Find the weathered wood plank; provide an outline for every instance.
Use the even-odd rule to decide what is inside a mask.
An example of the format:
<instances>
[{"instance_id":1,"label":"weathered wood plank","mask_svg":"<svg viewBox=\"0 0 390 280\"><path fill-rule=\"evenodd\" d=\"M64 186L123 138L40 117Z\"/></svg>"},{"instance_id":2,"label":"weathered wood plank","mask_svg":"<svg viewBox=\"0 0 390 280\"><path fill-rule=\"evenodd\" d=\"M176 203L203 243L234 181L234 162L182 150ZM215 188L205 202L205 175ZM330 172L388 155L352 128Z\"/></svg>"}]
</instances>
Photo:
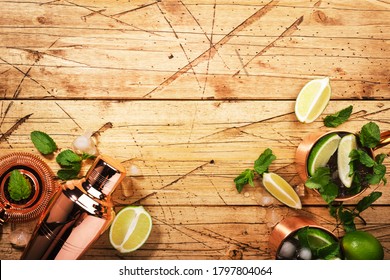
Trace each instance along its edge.
<instances>
[{"instance_id":1,"label":"weathered wood plank","mask_svg":"<svg viewBox=\"0 0 390 280\"><path fill-rule=\"evenodd\" d=\"M208 206L186 207L156 205L146 207L153 219L153 230L146 244L137 251L126 254L122 254L113 249L109 242L107 231L88 252L83 259L215 259L229 259L233 258L252 259L273 259L268 245L270 233L275 224L284 218L293 215L301 215L312 218L316 222L333 231L339 236L343 235L342 231L335 230L336 224L324 208L308 207L302 211L296 211L285 208L250 206L233 206L212 207ZM367 222L365 226L358 223L358 228L369 231L379 239L385 248L389 248L389 241L390 227L386 218L389 214L390 208L379 206L365 211L364 216ZM11 246L9 242L9 236L12 226L8 224L3 227L2 240L0 244L0 256L4 259L18 259L22 251ZM13 224L13 229L25 228L27 232L31 232L34 222L28 224ZM390 259L390 251L385 249L385 259Z\"/></svg>"},{"instance_id":2,"label":"weathered wood plank","mask_svg":"<svg viewBox=\"0 0 390 280\"><path fill-rule=\"evenodd\" d=\"M0 93L3 97L68 99L100 98L107 99L141 99L145 98L166 99L294 99L302 86L310 79L329 75L334 86L334 99L352 99L356 98L385 99L390 97L388 74L385 66L390 62L387 52L388 38L382 36L389 31L389 11L383 3L362 2L358 9L351 0L344 3L314 3L303 1L292 9L290 1L275 1L234 5L228 2L216 3L209 1L195 5L184 1L169 1L155 2L148 5L123 3L114 5L109 2L90 3L89 1L74 2L2 2L3 16L0 20ZM303 21L294 26L294 22L301 17ZM28 17L23 13L29 9ZM284 34L290 26L291 31Z\"/></svg>"},{"instance_id":3,"label":"weathered wood plank","mask_svg":"<svg viewBox=\"0 0 390 280\"><path fill-rule=\"evenodd\" d=\"M312 124L300 124L293 113L294 101L283 102L283 107L279 102L263 101L242 101L226 102L204 101L140 101L118 102L95 101L1 101L2 118L1 132L7 132L21 116L32 114L26 122L21 125L4 141L0 142L0 154L21 150L38 154L29 138L29 133L34 130L42 130L51 135L62 149L69 148L74 138L87 130L94 131L109 121L113 126L98 137L100 152L118 158L125 166L134 186L118 190L114 198L118 205L136 203L151 205L261 205L270 197L259 182L257 188L246 187L243 193L238 194L234 186L233 179L245 169L253 167L253 162L267 148L271 148L278 158L269 169L277 172L294 186L298 186L302 183L297 175L294 162L296 149L304 136L319 130L327 131L322 122L322 117ZM390 104L386 101L355 101L352 119L338 128L354 132L359 131L362 125L370 121L376 121L383 131L389 130L389 116ZM304 205L323 204L322 200L312 192L307 191L301 195ZM351 105L350 101L331 101L324 114L332 113ZM390 193L386 191L386 186L380 186L384 193L378 204L389 203ZM53 159L47 159L48 163L55 172L60 168ZM389 153L389 147L385 147L377 152ZM390 171L390 166L388 160L384 162ZM278 205L278 201L271 199L271 203Z\"/></svg>"}]
</instances>

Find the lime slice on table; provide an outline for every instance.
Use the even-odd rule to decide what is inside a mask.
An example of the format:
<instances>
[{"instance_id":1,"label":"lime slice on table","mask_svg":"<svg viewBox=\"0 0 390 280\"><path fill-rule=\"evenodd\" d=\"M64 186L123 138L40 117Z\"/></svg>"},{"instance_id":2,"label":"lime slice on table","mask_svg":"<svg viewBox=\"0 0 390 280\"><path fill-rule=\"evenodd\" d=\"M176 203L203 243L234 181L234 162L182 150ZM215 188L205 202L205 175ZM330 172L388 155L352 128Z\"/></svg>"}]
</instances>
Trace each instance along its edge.
<instances>
[{"instance_id":1,"label":"lime slice on table","mask_svg":"<svg viewBox=\"0 0 390 280\"><path fill-rule=\"evenodd\" d=\"M353 179L353 176L350 176L351 168L350 163L350 159L349 155L351 151L357 148L357 143L356 136L353 134L349 134L347 135L342 137L339 144L338 149L338 154L337 161L339 177L341 181L344 185L346 187L351 187Z\"/></svg>"},{"instance_id":2,"label":"lime slice on table","mask_svg":"<svg viewBox=\"0 0 390 280\"><path fill-rule=\"evenodd\" d=\"M327 77L322 79L315 79L308 82L301 90L297 97L295 105L295 113L298 120L303 123L310 123L317 119L319 115L323 112L327 105L330 99L331 93L331 88L329 82L329 78Z\"/></svg>"},{"instance_id":3,"label":"lime slice on table","mask_svg":"<svg viewBox=\"0 0 390 280\"><path fill-rule=\"evenodd\" d=\"M132 252L139 248L145 243L149 236L152 228L152 220L150 214L141 206L128 206L119 211L112 223L110 228L109 237L111 243L113 247L122 253Z\"/></svg>"},{"instance_id":4,"label":"lime slice on table","mask_svg":"<svg viewBox=\"0 0 390 280\"><path fill-rule=\"evenodd\" d=\"M308 160L308 172L310 176L313 176L317 168L321 167L325 167L331 157L336 151L338 147L341 137L336 133L332 133L327 135L326 135L319 140L313 147L309 155Z\"/></svg>"},{"instance_id":5,"label":"lime slice on table","mask_svg":"<svg viewBox=\"0 0 390 280\"><path fill-rule=\"evenodd\" d=\"M263 185L269 193L281 202L286 205L293 208L300 209L302 208L301 202L299 197L290 184L277 174L271 172L269 173L264 173L262 181Z\"/></svg>"}]
</instances>

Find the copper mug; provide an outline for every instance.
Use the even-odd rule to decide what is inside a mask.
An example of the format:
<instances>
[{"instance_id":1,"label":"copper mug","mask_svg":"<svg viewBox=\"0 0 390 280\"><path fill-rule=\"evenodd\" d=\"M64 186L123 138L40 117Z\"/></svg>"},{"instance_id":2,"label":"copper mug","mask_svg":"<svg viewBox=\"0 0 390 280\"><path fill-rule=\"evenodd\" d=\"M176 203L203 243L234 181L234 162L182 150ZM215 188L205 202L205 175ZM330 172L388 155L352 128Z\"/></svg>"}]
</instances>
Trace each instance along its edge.
<instances>
[{"instance_id":1,"label":"copper mug","mask_svg":"<svg viewBox=\"0 0 390 280\"><path fill-rule=\"evenodd\" d=\"M339 130L334 130L326 132L319 132L311 134L305 137L302 142L298 146L296 152L295 159L296 169L299 176L304 183L309 177L307 166L309 154L310 154L311 150L317 142L319 140L323 137L329 134L334 133L343 133L350 134L351 132ZM381 133L380 137L380 141L378 145L373 148L368 150L371 157L374 159L375 155L374 151L390 143L390 131L386 131ZM365 186L359 193L349 196L337 197L334 201L344 201L352 199L358 196L366 190L367 186Z\"/></svg>"},{"instance_id":2,"label":"copper mug","mask_svg":"<svg viewBox=\"0 0 390 280\"><path fill-rule=\"evenodd\" d=\"M322 230L327 233L331 236L336 240L339 238L332 232L326 228L320 225L313 220L307 217L303 216L292 216L284 219L275 226L272 231L270 235L269 242L269 246L272 254L277 258L277 255L284 241L294 234L302 228L306 227L317 228Z\"/></svg>"}]
</instances>

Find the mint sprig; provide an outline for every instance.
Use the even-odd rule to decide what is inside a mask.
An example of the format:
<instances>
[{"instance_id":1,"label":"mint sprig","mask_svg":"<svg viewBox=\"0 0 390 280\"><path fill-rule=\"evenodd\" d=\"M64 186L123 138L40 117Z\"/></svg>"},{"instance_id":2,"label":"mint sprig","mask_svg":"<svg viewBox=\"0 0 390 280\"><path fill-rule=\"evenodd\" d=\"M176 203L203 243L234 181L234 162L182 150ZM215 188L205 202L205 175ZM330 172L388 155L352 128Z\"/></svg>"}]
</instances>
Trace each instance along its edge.
<instances>
[{"instance_id":1,"label":"mint sprig","mask_svg":"<svg viewBox=\"0 0 390 280\"><path fill-rule=\"evenodd\" d=\"M342 205L344 204L334 205L330 205L330 213L343 227L346 232L348 232L356 230L355 219L357 218L361 220L365 224L367 223L361 215L361 213L372 205L375 201L381 197L382 193L380 192L374 191L360 200L354 208L347 208Z\"/></svg>"},{"instance_id":2,"label":"mint sprig","mask_svg":"<svg viewBox=\"0 0 390 280\"><path fill-rule=\"evenodd\" d=\"M32 186L28 180L19 170L15 169L11 171L11 174L9 180L8 187L8 191L11 198L15 201L19 201L25 199L27 199L30 195L32 190Z\"/></svg>"},{"instance_id":3,"label":"mint sprig","mask_svg":"<svg viewBox=\"0 0 390 280\"><path fill-rule=\"evenodd\" d=\"M244 171L234 179L234 183L235 181L237 191L240 193L246 184L247 186L248 182L250 186L254 187L254 181L253 183L254 177L254 171L250 169L247 169Z\"/></svg>"},{"instance_id":4,"label":"mint sprig","mask_svg":"<svg viewBox=\"0 0 390 280\"><path fill-rule=\"evenodd\" d=\"M76 153L68 149L60 152L56 157L56 162L60 165L61 169L57 173L58 178L65 181L74 179L78 178L79 173L80 173L83 161L86 160L95 158L95 156L88 154L84 153L80 155ZM44 132L40 131L33 131L30 135L32 141L37 150L43 154L46 155L54 153L58 149L57 145L54 141L49 135Z\"/></svg>"},{"instance_id":5,"label":"mint sprig","mask_svg":"<svg viewBox=\"0 0 390 280\"><path fill-rule=\"evenodd\" d=\"M373 185L378 184L383 181L384 184L388 183L385 177L386 173L386 167L383 163L384 159L388 156L385 154L377 154L374 160L366 151L360 149L356 149L351 151L350 156L351 160L351 164L356 164L356 162L360 163L367 167L372 168L372 174L367 174L364 179L368 184Z\"/></svg>"},{"instance_id":6,"label":"mint sprig","mask_svg":"<svg viewBox=\"0 0 390 280\"><path fill-rule=\"evenodd\" d=\"M258 158L259 159L255 160L253 169L248 169L244 170L241 174L237 176L234 180L236 187L236 188L239 193L243 190L244 186L248 184L253 187L254 187L254 179L256 175L258 176L262 176L264 172L268 172L269 165L276 159L276 157L273 153L271 149L267 148Z\"/></svg>"},{"instance_id":7,"label":"mint sprig","mask_svg":"<svg viewBox=\"0 0 390 280\"><path fill-rule=\"evenodd\" d=\"M353 106L351 105L346 108L339 111L334 114L326 116L324 119L324 123L326 127L336 127L342 124L348 120L351 115L353 108Z\"/></svg>"},{"instance_id":8,"label":"mint sprig","mask_svg":"<svg viewBox=\"0 0 390 280\"><path fill-rule=\"evenodd\" d=\"M329 204L329 203L333 202L338 195L338 186L334 183L331 180L330 168L328 167L321 167L317 168L313 176L308 179L305 183L305 186L311 189L317 189L320 194L325 201L325 202Z\"/></svg>"},{"instance_id":9,"label":"mint sprig","mask_svg":"<svg viewBox=\"0 0 390 280\"><path fill-rule=\"evenodd\" d=\"M56 160L58 164L62 167L57 173L57 175L60 179L65 180L69 180L77 178L78 175L81 169L81 163L83 158L71 150L68 149L63 151L57 155Z\"/></svg>"}]
</instances>

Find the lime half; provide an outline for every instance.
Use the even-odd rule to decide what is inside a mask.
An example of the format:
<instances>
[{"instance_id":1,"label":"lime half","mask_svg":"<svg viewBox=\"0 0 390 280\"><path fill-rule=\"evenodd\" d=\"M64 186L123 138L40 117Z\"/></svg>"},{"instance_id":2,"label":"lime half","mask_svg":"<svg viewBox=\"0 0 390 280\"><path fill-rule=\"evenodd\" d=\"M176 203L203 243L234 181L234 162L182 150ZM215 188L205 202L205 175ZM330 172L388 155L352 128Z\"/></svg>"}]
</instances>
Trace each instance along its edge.
<instances>
[{"instance_id":1,"label":"lime half","mask_svg":"<svg viewBox=\"0 0 390 280\"><path fill-rule=\"evenodd\" d=\"M338 147L341 137L336 133L332 133L327 135L326 135L319 140L313 147L309 155L307 167L308 167L308 172L310 176L313 176L315 172L318 167L325 167L328 162L330 158L336 151Z\"/></svg>"},{"instance_id":2,"label":"lime half","mask_svg":"<svg viewBox=\"0 0 390 280\"><path fill-rule=\"evenodd\" d=\"M344 186L348 188L352 186L353 176L349 174L354 170L351 170L350 159L349 155L351 151L357 148L357 143L356 136L353 134L349 134L341 138L338 149L338 154L337 161L339 177Z\"/></svg>"},{"instance_id":3,"label":"lime half","mask_svg":"<svg viewBox=\"0 0 390 280\"><path fill-rule=\"evenodd\" d=\"M114 219L110 228L109 237L111 243L113 247L122 253L125 253L137 250L139 248L145 243L148 238L152 228L152 221L151 217L147 211L141 206L129 206L124 208L118 213Z\"/></svg>"}]
</instances>

